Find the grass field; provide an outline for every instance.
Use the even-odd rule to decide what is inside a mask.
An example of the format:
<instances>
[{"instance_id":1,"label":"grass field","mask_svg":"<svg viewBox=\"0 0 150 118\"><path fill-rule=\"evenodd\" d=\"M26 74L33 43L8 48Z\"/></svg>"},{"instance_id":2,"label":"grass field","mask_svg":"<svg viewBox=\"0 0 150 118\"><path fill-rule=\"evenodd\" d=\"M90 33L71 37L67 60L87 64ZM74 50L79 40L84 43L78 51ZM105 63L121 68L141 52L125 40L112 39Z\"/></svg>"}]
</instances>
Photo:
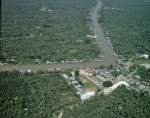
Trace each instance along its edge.
<instances>
[{"instance_id":1,"label":"grass field","mask_svg":"<svg viewBox=\"0 0 150 118\"><path fill-rule=\"evenodd\" d=\"M100 88L101 87L99 87L91 81L84 75L80 75L80 78L83 84L81 88L83 91L95 91Z\"/></svg>"},{"instance_id":2,"label":"grass field","mask_svg":"<svg viewBox=\"0 0 150 118\"><path fill-rule=\"evenodd\" d=\"M133 63L136 64L141 64L146 63L150 63L150 60L134 60Z\"/></svg>"}]
</instances>

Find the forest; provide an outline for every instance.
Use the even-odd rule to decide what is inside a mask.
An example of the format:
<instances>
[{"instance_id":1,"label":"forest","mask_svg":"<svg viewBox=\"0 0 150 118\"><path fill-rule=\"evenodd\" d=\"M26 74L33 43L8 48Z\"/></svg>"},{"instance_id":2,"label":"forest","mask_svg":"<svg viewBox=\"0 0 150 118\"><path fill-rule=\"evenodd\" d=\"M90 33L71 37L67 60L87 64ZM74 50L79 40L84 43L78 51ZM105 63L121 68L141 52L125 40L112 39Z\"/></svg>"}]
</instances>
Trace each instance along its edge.
<instances>
[{"instance_id":1,"label":"forest","mask_svg":"<svg viewBox=\"0 0 150 118\"><path fill-rule=\"evenodd\" d=\"M131 57L136 55L137 54L146 54L150 55L150 2L147 0L103 0L103 7L99 12L101 15L98 21L101 25L105 33L107 33L113 46L116 53L123 56L124 61L128 61Z\"/></svg>"},{"instance_id":2,"label":"forest","mask_svg":"<svg viewBox=\"0 0 150 118\"><path fill-rule=\"evenodd\" d=\"M71 108L67 108L63 111L65 112L63 116L65 118L106 118L149 118L150 116L150 94L139 92L132 90L126 89L125 86L122 86L118 88L109 95L106 95L102 94L94 96L93 98L85 101L81 104L74 106L74 108L70 109Z\"/></svg>"},{"instance_id":3,"label":"forest","mask_svg":"<svg viewBox=\"0 0 150 118\"><path fill-rule=\"evenodd\" d=\"M149 82L150 80L150 68L148 69L147 69L143 67L140 67L137 69L137 73L135 73L141 77L140 80L143 81Z\"/></svg>"},{"instance_id":4,"label":"forest","mask_svg":"<svg viewBox=\"0 0 150 118\"><path fill-rule=\"evenodd\" d=\"M45 71L39 71L35 73L31 72L31 73L26 72L21 74L19 71L14 70L12 71L1 71L0 74L1 77L0 82L0 88L1 86L0 93L0 118L13 118L11 117L19 118L43 118L47 117L52 118L57 118L61 111L63 111L63 118L103 118L126 118L124 117L133 118L146 118L150 117L150 94L147 92L138 92L124 86L120 86L109 95L104 95L103 93L99 94L97 91L95 96L90 99L83 101L81 101L80 97L77 92L72 85L68 85L67 81L57 72L49 73L48 71L44 72Z\"/></svg>"},{"instance_id":5,"label":"forest","mask_svg":"<svg viewBox=\"0 0 150 118\"><path fill-rule=\"evenodd\" d=\"M33 1L27 0L2 0L1 19L1 34L0 38L1 44L1 48L0 61L8 63L11 63L11 59L15 59L15 63L22 62L34 63L35 59L41 59L44 63L47 61L57 61L66 60L81 59L98 58L99 54L100 54L100 50L97 46L92 44L94 40L86 37L86 35L93 35L93 31L92 33L88 24L92 22L89 16L90 14L90 9L96 5L96 0L80 0L41 0L31 0Z\"/></svg>"},{"instance_id":6,"label":"forest","mask_svg":"<svg viewBox=\"0 0 150 118\"><path fill-rule=\"evenodd\" d=\"M4 72L0 71L0 77L1 75L0 84L0 97L1 95L0 102L0 117L3 118L12 118L10 117L19 118L46 118L44 117L50 118L55 116L55 114L64 107L74 104L75 101L79 100L79 96L77 95L76 94L76 90L72 87L74 86L69 86L65 79L58 73L57 72L53 73L48 73L43 74L42 71L37 72L36 74L32 72L33 73L27 73L27 72L23 74L18 71L11 71L13 72L6 71Z\"/></svg>"}]
</instances>

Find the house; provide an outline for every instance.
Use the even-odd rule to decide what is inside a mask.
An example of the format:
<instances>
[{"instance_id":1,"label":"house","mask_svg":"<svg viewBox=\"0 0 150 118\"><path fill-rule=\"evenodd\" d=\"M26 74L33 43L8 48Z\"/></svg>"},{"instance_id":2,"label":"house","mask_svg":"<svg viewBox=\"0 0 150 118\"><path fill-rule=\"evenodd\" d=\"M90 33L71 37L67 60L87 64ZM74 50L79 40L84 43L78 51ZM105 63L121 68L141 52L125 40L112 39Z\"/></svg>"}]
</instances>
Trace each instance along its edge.
<instances>
[{"instance_id":1,"label":"house","mask_svg":"<svg viewBox=\"0 0 150 118\"><path fill-rule=\"evenodd\" d=\"M55 64L57 64L57 62L52 63Z\"/></svg>"},{"instance_id":2,"label":"house","mask_svg":"<svg viewBox=\"0 0 150 118\"><path fill-rule=\"evenodd\" d=\"M149 55L145 54L143 54L143 57L147 59L148 59Z\"/></svg>"},{"instance_id":3,"label":"house","mask_svg":"<svg viewBox=\"0 0 150 118\"><path fill-rule=\"evenodd\" d=\"M93 91L89 92L87 92L83 94L79 92L78 93L81 97L82 100L90 99L91 96L92 98L95 94L95 92Z\"/></svg>"},{"instance_id":4,"label":"house","mask_svg":"<svg viewBox=\"0 0 150 118\"><path fill-rule=\"evenodd\" d=\"M73 84L78 84L78 81L74 80L70 83Z\"/></svg>"},{"instance_id":5,"label":"house","mask_svg":"<svg viewBox=\"0 0 150 118\"><path fill-rule=\"evenodd\" d=\"M117 75L117 81L119 81L123 79L125 77L123 75L119 75L118 77Z\"/></svg>"},{"instance_id":6,"label":"house","mask_svg":"<svg viewBox=\"0 0 150 118\"><path fill-rule=\"evenodd\" d=\"M85 68L85 72L86 72L90 74L94 73L93 72L93 70L91 68L87 67Z\"/></svg>"},{"instance_id":7,"label":"house","mask_svg":"<svg viewBox=\"0 0 150 118\"><path fill-rule=\"evenodd\" d=\"M146 89L145 88L145 86L141 85L137 88L140 90Z\"/></svg>"},{"instance_id":8,"label":"house","mask_svg":"<svg viewBox=\"0 0 150 118\"><path fill-rule=\"evenodd\" d=\"M11 59L11 62L15 62L15 59Z\"/></svg>"},{"instance_id":9,"label":"house","mask_svg":"<svg viewBox=\"0 0 150 118\"><path fill-rule=\"evenodd\" d=\"M36 64L40 64L41 63L41 59L36 59L35 62Z\"/></svg>"},{"instance_id":10,"label":"house","mask_svg":"<svg viewBox=\"0 0 150 118\"><path fill-rule=\"evenodd\" d=\"M52 62L46 61L46 64L52 64Z\"/></svg>"},{"instance_id":11,"label":"house","mask_svg":"<svg viewBox=\"0 0 150 118\"><path fill-rule=\"evenodd\" d=\"M138 75L135 75L136 80L137 79L138 79L142 78Z\"/></svg>"},{"instance_id":12,"label":"house","mask_svg":"<svg viewBox=\"0 0 150 118\"><path fill-rule=\"evenodd\" d=\"M28 73L32 72L30 71L32 70L27 70Z\"/></svg>"},{"instance_id":13,"label":"house","mask_svg":"<svg viewBox=\"0 0 150 118\"><path fill-rule=\"evenodd\" d=\"M48 69L48 72L54 72L54 69Z\"/></svg>"},{"instance_id":14,"label":"house","mask_svg":"<svg viewBox=\"0 0 150 118\"><path fill-rule=\"evenodd\" d=\"M68 75L64 74L61 75L66 79L69 79Z\"/></svg>"},{"instance_id":15,"label":"house","mask_svg":"<svg viewBox=\"0 0 150 118\"><path fill-rule=\"evenodd\" d=\"M145 64L141 64L139 65L147 69L150 68L150 64L148 63L143 63Z\"/></svg>"}]
</instances>

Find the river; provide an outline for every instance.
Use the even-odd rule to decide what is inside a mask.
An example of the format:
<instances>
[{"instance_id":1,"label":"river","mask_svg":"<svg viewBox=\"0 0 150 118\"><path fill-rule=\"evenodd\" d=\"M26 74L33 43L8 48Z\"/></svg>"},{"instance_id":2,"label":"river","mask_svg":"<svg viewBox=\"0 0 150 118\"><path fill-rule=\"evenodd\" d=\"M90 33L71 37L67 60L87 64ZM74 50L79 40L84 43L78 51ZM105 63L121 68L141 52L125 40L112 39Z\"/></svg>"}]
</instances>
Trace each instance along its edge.
<instances>
[{"instance_id":1,"label":"river","mask_svg":"<svg viewBox=\"0 0 150 118\"><path fill-rule=\"evenodd\" d=\"M9 71L14 69L19 71L20 70L30 70L34 71L48 69L55 68L59 68L63 69L72 68L74 69L82 67L99 67L101 65L105 65L106 67L110 65L111 64L115 66L116 65L115 60L112 49L110 47L107 43L106 37L105 37L103 32L97 20L97 13L100 8L101 8L102 4L99 0L98 1L98 2L92 13L92 23L93 21L94 30L96 31L97 35L97 39L98 43L103 50L104 50L105 54L103 58L104 58L103 62L94 62L90 61L82 63L67 64L63 64L61 63L49 65L48 64L44 64L36 65L38 64L30 65L21 65L23 66L15 65L7 65L3 67L1 65L0 70L1 71L9 70Z\"/></svg>"},{"instance_id":2,"label":"river","mask_svg":"<svg viewBox=\"0 0 150 118\"><path fill-rule=\"evenodd\" d=\"M112 49L111 48L108 44L105 36L104 35L103 31L99 24L97 20L97 14L98 10L102 7L102 2L101 2L98 0L97 0L98 2L98 3L94 10L92 14L92 20L94 28L95 32L96 30L97 37L97 41L101 48L103 48L105 55L104 60L103 64L104 62L104 65L108 65L113 64L111 65L116 65L115 60L114 54Z\"/></svg>"}]
</instances>

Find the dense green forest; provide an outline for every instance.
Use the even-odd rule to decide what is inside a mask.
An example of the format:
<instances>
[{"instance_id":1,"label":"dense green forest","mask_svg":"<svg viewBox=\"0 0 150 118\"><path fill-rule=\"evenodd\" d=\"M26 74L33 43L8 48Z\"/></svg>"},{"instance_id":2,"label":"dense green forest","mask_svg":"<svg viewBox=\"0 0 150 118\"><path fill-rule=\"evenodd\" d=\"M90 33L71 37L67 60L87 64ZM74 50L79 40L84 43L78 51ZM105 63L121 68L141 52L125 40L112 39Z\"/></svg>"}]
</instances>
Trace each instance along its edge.
<instances>
[{"instance_id":1,"label":"dense green forest","mask_svg":"<svg viewBox=\"0 0 150 118\"><path fill-rule=\"evenodd\" d=\"M149 2L146 0L103 0L103 7L100 12L101 16L99 19L99 23L100 22L103 29L104 29L104 33L108 31L109 35L107 36L110 37L111 43L112 43L116 53L123 56L126 62L130 57L137 55L135 54L145 54L145 53L150 55L150 2Z\"/></svg>"},{"instance_id":2,"label":"dense green forest","mask_svg":"<svg viewBox=\"0 0 150 118\"><path fill-rule=\"evenodd\" d=\"M125 86L122 86L118 88L109 95L100 94L89 100L86 100L83 104L79 104L75 106L71 109L69 108L65 108L63 117L66 118L107 118L149 118L150 116L150 95L146 93L138 92L137 92L133 90L126 89Z\"/></svg>"},{"instance_id":3,"label":"dense green forest","mask_svg":"<svg viewBox=\"0 0 150 118\"><path fill-rule=\"evenodd\" d=\"M143 67L139 67L137 70L137 73L135 73L141 77L140 81L141 80L142 81L146 81L146 82L150 81L150 68L148 69L147 69Z\"/></svg>"},{"instance_id":4,"label":"dense green forest","mask_svg":"<svg viewBox=\"0 0 150 118\"><path fill-rule=\"evenodd\" d=\"M63 118L103 118L126 118L124 117L133 118L146 118L150 117L150 94L147 94L147 92L138 92L133 90L127 89L124 85L118 88L109 95L104 95L103 93L95 95L95 96L88 100L82 101L80 100L78 95L76 94L76 90L66 82L66 80L57 72L52 73L48 73L43 71L39 71L36 73L24 73L24 74L14 70L13 72L7 71L0 71L0 94L1 98L0 99L0 118L13 118L11 117L19 118L46 118L44 117L53 118L57 118L60 112L63 111Z\"/></svg>"},{"instance_id":5,"label":"dense green forest","mask_svg":"<svg viewBox=\"0 0 150 118\"><path fill-rule=\"evenodd\" d=\"M9 63L11 59L15 59L15 63L22 62L26 62L33 63L35 59L39 58L43 61L58 61L63 60L82 59L97 58L100 53L100 49L96 46L92 44L93 39L87 38L86 35L89 34L93 35L93 32L90 31L89 24L91 20L89 16L90 14L90 9L96 5L96 0L41 0L10 0L2 0L1 19L1 39L0 37L1 45L1 61Z\"/></svg>"},{"instance_id":6,"label":"dense green forest","mask_svg":"<svg viewBox=\"0 0 150 118\"><path fill-rule=\"evenodd\" d=\"M3 118L12 118L10 117L19 118L40 118L45 117L50 118L54 116L61 110L65 105L65 107L72 104L80 98L76 95L76 90L71 86L69 86L65 79L58 73L42 74L41 75L41 71L37 72L36 74L32 73L28 73L22 74L21 73L17 71L13 71L11 72L7 71L3 72L1 70L0 75L0 89L1 87L0 94L0 117Z\"/></svg>"}]
</instances>

